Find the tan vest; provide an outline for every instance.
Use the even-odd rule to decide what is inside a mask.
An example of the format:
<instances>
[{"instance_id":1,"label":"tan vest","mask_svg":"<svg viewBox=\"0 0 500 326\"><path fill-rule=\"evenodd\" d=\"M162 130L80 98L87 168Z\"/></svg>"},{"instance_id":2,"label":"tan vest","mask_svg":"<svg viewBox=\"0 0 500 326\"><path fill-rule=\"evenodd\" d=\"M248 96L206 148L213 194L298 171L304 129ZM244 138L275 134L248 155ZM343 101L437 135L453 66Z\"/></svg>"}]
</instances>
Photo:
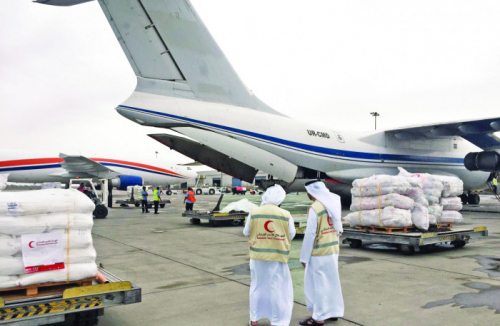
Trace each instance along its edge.
<instances>
[{"instance_id":1,"label":"tan vest","mask_svg":"<svg viewBox=\"0 0 500 326\"><path fill-rule=\"evenodd\" d=\"M312 254L312 256L320 256L331 255L335 253L339 253L339 243L336 231L333 225L333 221L328 216L327 212L325 208L319 201L315 201L311 206L310 209L313 209L317 216L318 220L316 233L316 237L314 243Z\"/></svg>"},{"instance_id":2,"label":"tan vest","mask_svg":"<svg viewBox=\"0 0 500 326\"><path fill-rule=\"evenodd\" d=\"M282 209L275 205L268 204L253 209L251 213L249 242L250 252L250 258L255 260L268 261L276 261L284 263L288 263L288 257L290 250L289 219L290 213Z\"/></svg>"}]
</instances>

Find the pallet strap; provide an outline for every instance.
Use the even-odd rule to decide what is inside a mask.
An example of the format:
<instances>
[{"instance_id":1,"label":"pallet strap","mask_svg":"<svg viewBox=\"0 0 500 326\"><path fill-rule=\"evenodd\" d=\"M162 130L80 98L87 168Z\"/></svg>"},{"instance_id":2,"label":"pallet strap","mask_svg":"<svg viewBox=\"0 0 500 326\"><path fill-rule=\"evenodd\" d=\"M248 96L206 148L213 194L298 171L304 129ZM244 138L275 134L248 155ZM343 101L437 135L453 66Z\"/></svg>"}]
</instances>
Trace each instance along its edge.
<instances>
[{"instance_id":1,"label":"pallet strap","mask_svg":"<svg viewBox=\"0 0 500 326\"><path fill-rule=\"evenodd\" d=\"M70 262L70 218L69 207L67 210L67 263L66 267L67 271L67 281L69 284L70 280L69 268Z\"/></svg>"}]
</instances>

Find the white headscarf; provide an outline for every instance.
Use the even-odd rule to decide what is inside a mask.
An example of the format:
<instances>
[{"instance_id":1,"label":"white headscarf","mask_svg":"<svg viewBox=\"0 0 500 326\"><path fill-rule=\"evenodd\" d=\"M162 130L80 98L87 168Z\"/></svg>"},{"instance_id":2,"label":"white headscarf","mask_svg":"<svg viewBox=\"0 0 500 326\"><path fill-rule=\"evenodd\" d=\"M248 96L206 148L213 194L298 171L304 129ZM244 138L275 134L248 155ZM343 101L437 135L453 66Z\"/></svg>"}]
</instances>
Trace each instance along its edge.
<instances>
[{"instance_id":1,"label":"white headscarf","mask_svg":"<svg viewBox=\"0 0 500 326\"><path fill-rule=\"evenodd\" d=\"M326 187L324 183L320 181L318 181L305 186L307 192L323 205L325 208L334 225L335 230L339 233L343 233L343 229L341 219L341 205L339 196L330 192Z\"/></svg>"},{"instance_id":2,"label":"white headscarf","mask_svg":"<svg viewBox=\"0 0 500 326\"><path fill-rule=\"evenodd\" d=\"M262 201L261 206L264 205L269 204L280 205L286 197L286 193L284 189L279 185L275 185L268 188L262 197Z\"/></svg>"}]
</instances>

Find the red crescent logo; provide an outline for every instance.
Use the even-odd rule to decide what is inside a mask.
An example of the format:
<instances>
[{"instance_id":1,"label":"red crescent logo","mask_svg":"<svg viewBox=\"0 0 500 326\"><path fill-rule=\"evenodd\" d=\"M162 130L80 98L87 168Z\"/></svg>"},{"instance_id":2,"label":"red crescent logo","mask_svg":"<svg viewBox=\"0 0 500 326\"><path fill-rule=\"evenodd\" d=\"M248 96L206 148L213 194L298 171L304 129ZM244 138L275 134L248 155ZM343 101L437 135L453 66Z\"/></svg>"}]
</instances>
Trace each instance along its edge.
<instances>
[{"instance_id":1,"label":"red crescent logo","mask_svg":"<svg viewBox=\"0 0 500 326\"><path fill-rule=\"evenodd\" d=\"M34 241L30 241L32 242L29 242L29 246L30 248L34 248L32 245L33 242L34 244Z\"/></svg>"},{"instance_id":2,"label":"red crescent logo","mask_svg":"<svg viewBox=\"0 0 500 326\"><path fill-rule=\"evenodd\" d=\"M330 216L327 216L327 221L330 226L333 226L333 222Z\"/></svg>"},{"instance_id":3,"label":"red crescent logo","mask_svg":"<svg viewBox=\"0 0 500 326\"><path fill-rule=\"evenodd\" d=\"M270 230L268 226L271 222L272 223L274 222L270 220L268 221L264 224L264 228L265 228L267 232L272 233L274 232L274 230Z\"/></svg>"}]
</instances>

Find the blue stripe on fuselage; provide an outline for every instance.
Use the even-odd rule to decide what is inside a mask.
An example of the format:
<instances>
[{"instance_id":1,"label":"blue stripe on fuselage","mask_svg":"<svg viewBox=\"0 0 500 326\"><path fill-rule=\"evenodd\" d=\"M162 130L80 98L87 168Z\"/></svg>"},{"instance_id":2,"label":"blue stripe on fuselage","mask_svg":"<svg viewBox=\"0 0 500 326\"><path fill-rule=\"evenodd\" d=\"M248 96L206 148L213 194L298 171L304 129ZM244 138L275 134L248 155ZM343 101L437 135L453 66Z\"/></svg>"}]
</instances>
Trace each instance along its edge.
<instances>
[{"instance_id":1,"label":"blue stripe on fuselage","mask_svg":"<svg viewBox=\"0 0 500 326\"><path fill-rule=\"evenodd\" d=\"M259 139L276 145L277 144L284 146L291 147L295 149L308 151L313 153L334 156L339 159L346 158L369 160L400 161L411 162L434 163L442 163L463 164L464 159L458 158L445 157L423 156L411 155L391 154L369 153L361 152L347 151L322 147L305 144L282 139L252 132L225 126L165 113L121 105L119 107L167 117L179 120L186 121L216 128L241 135L244 135Z\"/></svg>"},{"instance_id":2,"label":"blue stripe on fuselage","mask_svg":"<svg viewBox=\"0 0 500 326\"><path fill-rule=\"evenodd\" d=\"M0 168L0 172L16 171L31 170L45 169L52 168L59 168L62 166L59 164L55 164L51 165L47 165L31 166L11 167L4 168Z\"/></svg>"}]
</instances>

